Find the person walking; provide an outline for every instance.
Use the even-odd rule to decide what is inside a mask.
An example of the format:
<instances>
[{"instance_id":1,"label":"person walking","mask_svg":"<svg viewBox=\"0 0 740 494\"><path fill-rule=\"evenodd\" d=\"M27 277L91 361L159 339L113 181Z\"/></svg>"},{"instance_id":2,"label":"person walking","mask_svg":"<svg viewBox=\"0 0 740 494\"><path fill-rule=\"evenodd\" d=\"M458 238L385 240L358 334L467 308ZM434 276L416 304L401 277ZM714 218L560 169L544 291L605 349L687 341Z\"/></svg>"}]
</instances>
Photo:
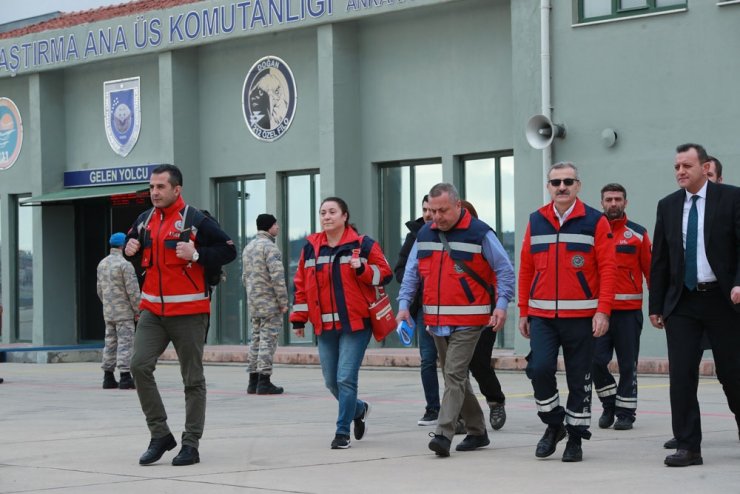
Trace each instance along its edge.
<instances>
[{"instance_id":1,"label":"person walking","mask_svg":"<svg viewBox=\"0 0 740 494\"><path fill-rule=\"evenodd\" d=\"M553 164L548 172L547 188L553 200L531 214L522 245L519 278L519 328L521 335L530 340L531 354L528 366L539 418L548 427L536 447L535 456L539 458L549 457L555 452L557 443L568 435L568 441L562 458L564 462L582 462L582 439L590 439L593 340L606 334L613 302L616 269L613 239L608 221L601 212L588 206L578 199L580 184L577 168L570 161ZM558 353L562 346L569 392L566 407L561 406L556 377Z\"/></svg>"},{"instance_id":2,"label":"person walking","mask_svg":"<svg viewBox=\"0 0 740 494\"><path fill-rule=\"evenodd\" d=\"M97 294L102 303L105 326L105 344L103 352L102 367L104 372L103 389L134 389L135 385L130 370L131 354L133 346L135 323L139 316L140 290L133 265L123 257L123 247L126 237L124 233L118 232L111 235L109 240L110 252L97 266ZM120 373L120 382L115 381L114 371L117 366Z\"/></svg>"},{"instance_id":3,"label":"person walking","mask_svg":"<svg viewBox=\"0 0 740 494\"><path fill-rule=\"evenodd\" d=\"M279 334L283 324L283 314L288 313L288 299L282 255L276 244L276 238L279 232L279 226L276 218L270 214L260 214L256 220L258 231L254 239L247 244L242 252L243 270L242 281L246 290L249 313L252 325L252 334L247 371L249 375L247 393L262 395L283 393L283 387L274 385L271 381L273 370L273 358L277 348Z\"/></svg>"},{"instance_id":4,"label":"person walking","mask_svg":"<svg viewBox=\"0 0 740 494\"><path fill-rule=\"evenodd\" d=\"M646 228L628 219L624 211L628 203L626 190L621 184L611 183L601 188L601 206L611 227L614 238L617 273L614 302L607 333L594 341L593 378L594 387L603 407L603 411L598 423L600 428L609 428L613 423L615 430L631 430L636 417L638 385L637 368L643 319L642 307L643 297L643 277L650 282L651 243ZM607 367L615 352L617 357L619 372L618 385Z\"/></svg>"},{"instance_id":5,"label":"person walking","mask_svg":"<svg viewBox=\"0 0 740 494\"><path fill-rule=\"evenodd\" d=\"M415 323L420 355L420 369L422 386L426 403L424 415L416 422L420 426L430 426L437 425L440 404L439 385L437 365L437 351L432 336L426 329L423 319L423 313L421 305L421 290L419 290L409 308L411 316ZM415 242L418 231L427 223L432 222L432 216L428 206L429 198L426 194L422 200L422 216L412 221L407 221L406 226L409 231L407 234L398 256L398 260L394 268L395 277L398 282L402 283L408 256Z\"/></svg>"},{"instance_id":6,"label":"person walking","mask_svg":"<svg viewBox=\"0 0 740 494\"><path fill-rule=\"evenodd\" d=\"M651 324L658 329L665 329L667 338L672 426L677 448L663 463L674 468L703 464L700 408L697 396L699 366L703 351L701 342L703 334L708 334L716 367L717 376L727 397L729 407L738 421L740 410L740 336L740 199L740 188L708 180L709 160L705 148L699 144L689 143L677 146L674 168L679 189L659 201L653 240L649 310Z\"/></svg>"},{"instance_id":7,"label":"person walking","mask_svg":"<svg viewBox=\"0 0 740 494\"><path fill-rule=\"evenodd\" d=\"M146 273L141 293L140 318L135 336L131 367L139 399L151 436L149 446L139 460L139 464L148 465L159 460L165 452L174 449L177 444L167 424L167 414L154 377L157 360L171 342L174 346L179 360L185 395L185 429L182 435L182 448L172 461L174 466L191 465L200 462L199 443L204 428L206 404L206 384L202 360L210 313L210 287L206 278L206 267L217 268L236 259L236 249L233 242L214 220L200 212L200 221L186 229L185 224L193 213L182 197L183 176L179 168L173 165L159 165L150 174L150 197L154 207L139 216L129 231L124 252L128 258L139 260Z\"/></svg>"},{"instance_id":8,"label":"person walking","mask_svg":"<svg viewBox=\"0 0 740 494\"><path fill-rule=\"evenodd\" d=\"M372 405L357 398L359 369L372 334L368 307L376 298L377 289L392 281L392 271L378 243L370 237L361 235L349 221L350 213L346 202L338 197L328 197L322 202L319 211L322 231L309 235L302 250L294 281L295 288L293 308L290 319L297 337L304 337L305 324L310 321L317 337L320 361L325 385L338 402L338 412L335 435L330 445L331 449L345 449L350 447L350 422L354 424L353 435L358 442L366 434L366 421Z\"/></svg>"},{"instance_id":9,"label":"person walking","mask_svg":"<svg viewBox=\"0 0 740 494\"><path fill-rule=\"evenodd\" d=\"M448 457L458 417L462 417L468 434L456 447L456 451L470 451L490 445L482 410L470 383L468 370L476 344L484 328L500 329L505 325L507 304L513 297L515 280L512 266L503 248L490 227L463 209L457 189L450 183L438 183L429 191L429 206L433 216L433 222L422 227L417 234L417 240L409 254L399 295L399 309L396 321L412 321L409 306L423 281L422 299L425 323L433 335L443 371L445 385L437 427L428 446L437 456Z\"/></svg>"}]
</instances>

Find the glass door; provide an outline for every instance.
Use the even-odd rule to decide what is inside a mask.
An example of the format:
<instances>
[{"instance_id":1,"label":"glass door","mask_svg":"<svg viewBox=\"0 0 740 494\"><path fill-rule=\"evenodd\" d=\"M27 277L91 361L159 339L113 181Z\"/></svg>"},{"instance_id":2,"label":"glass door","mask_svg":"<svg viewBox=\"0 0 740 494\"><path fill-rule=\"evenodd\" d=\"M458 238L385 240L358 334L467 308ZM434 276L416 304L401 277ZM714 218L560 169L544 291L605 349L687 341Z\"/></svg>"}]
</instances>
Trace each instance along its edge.
<instances>
[{"instance_id":1,"label":"glass door","mask_svg":"<svg viewBox=\"0 0 740 494\"><path fill-rule=\"evenodd\" d=\"M227 279L221 282L214 293L214 300L211 329L208 336L208 344L248 344L251 331L251 325L249 317L245 290L242 283L242 261L241 254L245 246L257 234L256 219L259 214L266 212L266 181L263 177L220 179L216 184L216 198L217 210L215 215L223 230L233 239L237 252L237 259L223 267Z\"/></svg>"}]
</instances>

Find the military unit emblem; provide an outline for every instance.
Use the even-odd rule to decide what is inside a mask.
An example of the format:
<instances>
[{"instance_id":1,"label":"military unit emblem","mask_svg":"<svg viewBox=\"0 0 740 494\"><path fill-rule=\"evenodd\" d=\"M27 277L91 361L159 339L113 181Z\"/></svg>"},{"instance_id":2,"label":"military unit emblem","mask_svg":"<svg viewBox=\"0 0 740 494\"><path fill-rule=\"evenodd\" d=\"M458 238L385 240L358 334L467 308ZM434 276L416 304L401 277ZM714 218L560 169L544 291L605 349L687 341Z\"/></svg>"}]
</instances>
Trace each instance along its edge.
<instances>
[{"instance_id":1,"label":"military unit emblem","mask_svg":"<svg viewBox=\"0 0 740 494\"><path fill-rule=\"evenodd\" d=\"M579 255L574 255L571 261L572 262L572 266L576 268L580 268L584 266L585 262L585 258L583 256Z\"/></svg>"},{"instance_id":2,"label":"military unit emblem","mask_svg":"<svg viewBox=\"0 0 740 494\"><path fill-rule=\"evenodd\" d=\"M4 170L9 168L14 164L17 159L21 149L23 137L23 128L19 110L13 101L8 98L0 97L0 170Z\"/></svg>"},{"instance_id":3,"label":"military unit emblem","mask_svg":"<svg viewBox=\"0 0 740 494\"><path fill-rule=\"evenodd\" d=\"M123 157L127 156L133 148L138 140L141 124L140 83L140 77L130 78L104 82L104 120L107 139L114 152Z\"/></svg>"},{"instance_id":4,"label":"military unit emblem","mask_svg":"<svg viewBox=\"0 0 740 494\"><path fill-rule=\"evenodd\" d=\"M260 140L271 142L279 138L287 131L293 120L297 100L296 87L292 72L285 62L279 58L272 56L267 56L257 61L250 69L244 81L242 96L242 109L247 126L254 137Z\"/></svg>"}]
</instances>

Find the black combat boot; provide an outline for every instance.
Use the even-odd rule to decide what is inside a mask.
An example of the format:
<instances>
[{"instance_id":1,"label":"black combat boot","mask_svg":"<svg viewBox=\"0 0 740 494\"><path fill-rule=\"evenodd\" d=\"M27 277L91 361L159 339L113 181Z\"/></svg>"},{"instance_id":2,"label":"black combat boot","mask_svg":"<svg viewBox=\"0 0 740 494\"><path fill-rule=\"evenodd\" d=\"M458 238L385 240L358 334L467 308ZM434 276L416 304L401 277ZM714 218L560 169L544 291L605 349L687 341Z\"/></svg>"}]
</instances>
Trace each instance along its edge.
<instances>
[{"instance_id":1,"label":"black combat boot","mask_svg":"<svg viewBox=\"0 0 740 494\"><path fill-rule=\"evenodd\" d=\"M121 372L120 376L119 389L135 389L135 384L130 372Z\"/></svg>"},{"instance_id":2,"label":"black combat boot","mask_svg":"<svg viewBox=\"0 0 740 494\"><path fill-rule=\"evenodd\" d=\"M259 374L257 387L256 391L258 395L275 394L282 394L284 390L283 387L276 386L270 382L270 375Z\"/></svg>"},{"instance_id":3,"label":"black combat boot","mask_svg":"<svg viewBox=\"0 0 740 494\"><path fill-rule=\"evenodd\" d=\"M257 387L258 383L259 373L250 373L249 376L249 381L247 389L247 394L255 394L257 391Z\"/></svg>"},{"instance_id":4,"label":"black combat boot","mask_svg":"<svg viewBox=\"0 0 740 494\"><path fill-rule=\"evenodd\" d=\"M115 379L113 371L104 371L103 389L118 389L119 383Z\"/></svg>"}]
</instances>

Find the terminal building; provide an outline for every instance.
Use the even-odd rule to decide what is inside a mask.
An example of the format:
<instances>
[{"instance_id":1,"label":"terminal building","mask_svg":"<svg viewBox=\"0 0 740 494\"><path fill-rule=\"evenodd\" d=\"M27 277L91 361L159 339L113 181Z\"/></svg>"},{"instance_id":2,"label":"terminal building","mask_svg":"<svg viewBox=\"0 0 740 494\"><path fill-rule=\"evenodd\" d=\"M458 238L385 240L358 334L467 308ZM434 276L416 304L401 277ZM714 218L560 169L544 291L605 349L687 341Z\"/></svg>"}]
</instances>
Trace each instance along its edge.
<instances>
[{"instance_id":1,"label":"terminal building","mask_svg":"<svg viewBox=\"0 0 740 494\"><path fill-rule=\"evenodd\" d=\"M138 214L149 206L148 175L157 164L172 163L183 169L185 202L210 211L236 242L239 253L255 233L255 216L266 211L276 215L282 227L279 242L291 280L305 235L318 230L317 212L321 198L335 194L346 199L358 230L379 240L392 266L406 234L404 223L421 215L421 198L436 181L452 181L498 234L516 267L529 213L547 201L544 171L554 161L573 161L579 168L583 199L598 209L602 185L616 181L628 188L628 217L653 232L657 200L677 188L672 172L676 144L697 141L725 163L725 183L740 183L738 138L740 58L740 0L141 0L89 11L48 15L34 23L16 23L0 35L0 278L2 314L0 344L64 345L103 342L104 324L95 289L96 265L107 253L110 233L127 230ZM215 290L209 344L247 344L250 330L239 259L226 267L227 279ZM518 314L514 301L497 344L526 355L529 343L516 330ZM642 336L642 355L666 355L664 334L646 324ZM280 338L283 345L312 345L312 335L298 339L287 330ZM399 287L395 281L387 288L394 295ZM384 345L399 346L393 335Z\"/></svg>"}]
</instances>

